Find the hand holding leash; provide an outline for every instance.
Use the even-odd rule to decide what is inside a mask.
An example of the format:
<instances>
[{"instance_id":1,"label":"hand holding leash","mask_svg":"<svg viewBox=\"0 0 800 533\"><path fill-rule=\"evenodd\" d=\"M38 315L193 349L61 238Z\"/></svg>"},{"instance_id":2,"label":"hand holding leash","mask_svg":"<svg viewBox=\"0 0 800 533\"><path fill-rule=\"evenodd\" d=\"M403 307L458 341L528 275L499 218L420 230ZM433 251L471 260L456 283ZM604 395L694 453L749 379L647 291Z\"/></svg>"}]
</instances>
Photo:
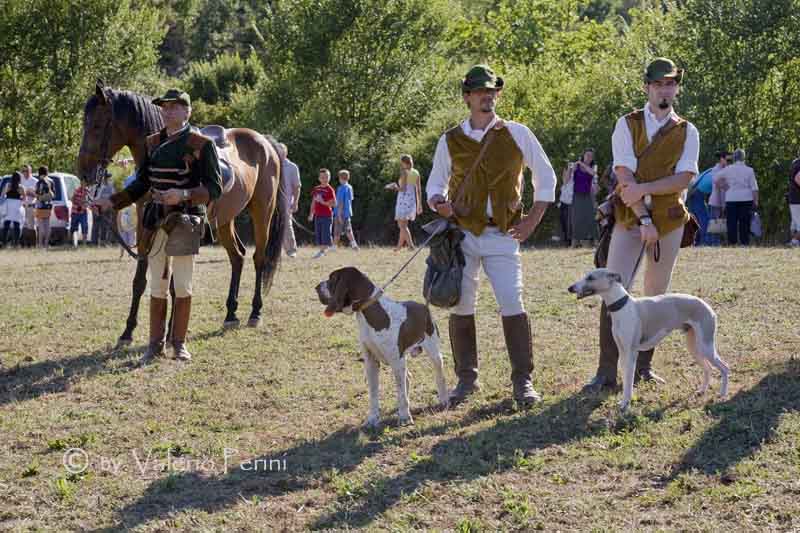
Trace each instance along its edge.
<instances>
[{"instance_id":1,"label":"hand holding leash","mask_svg":"<svg viewBox=\"0 0 800 533\"><path fill-rule=\"evenodd\" d=\"M641 239L644 244L650 245L655 243L659 240L659 235L657 230L654 225L650 224L651 225L640 225L640 233Z\"/></svg>"},{"instance_id":2,"label":"hand holding leash","mask_svg":"<svg viewBox=\"0 0 800 533\"><path fill-rule=\"evenodd\" d=\"M445 200L444 196L436 194L429 199L429 206L441 216L445 218L451 218L454 214L452 203Z\"/></svg>"}]
</instances>

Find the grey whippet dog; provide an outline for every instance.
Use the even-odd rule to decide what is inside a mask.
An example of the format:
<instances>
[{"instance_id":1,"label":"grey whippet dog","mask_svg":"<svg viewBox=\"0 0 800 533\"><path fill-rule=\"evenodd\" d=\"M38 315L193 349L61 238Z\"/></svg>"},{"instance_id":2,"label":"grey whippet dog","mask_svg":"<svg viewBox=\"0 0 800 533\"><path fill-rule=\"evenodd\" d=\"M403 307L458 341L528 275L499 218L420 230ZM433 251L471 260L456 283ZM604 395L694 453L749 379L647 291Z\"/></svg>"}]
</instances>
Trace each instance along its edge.
<instances>
[{"instance_id":1,"label":"grey whippet dog","mask_svg":"<svg viewBox=\"0 0 800 533\"><path fill-rule=\"evenodd\" d=\"M711 307L701 299L690 295L673 293L651 297L633 298L622 285L620 274L601 268L589 272L585 277L568 288L569 292L577 295L578 299L594 295L600 296L604 301L611 315L613 336L623 361L623 398L620 403L620 410L626 411L631 401L636 363L639 351L652 349L673 330L681 329L687 334L687 346L704 371L703 383L696 393L704 394L708 389L712 364L721 372L721 382L720 397L726 397L728 388L729 365L719 357L716 345L717 318Z\"/></svg>"}]
</instances>

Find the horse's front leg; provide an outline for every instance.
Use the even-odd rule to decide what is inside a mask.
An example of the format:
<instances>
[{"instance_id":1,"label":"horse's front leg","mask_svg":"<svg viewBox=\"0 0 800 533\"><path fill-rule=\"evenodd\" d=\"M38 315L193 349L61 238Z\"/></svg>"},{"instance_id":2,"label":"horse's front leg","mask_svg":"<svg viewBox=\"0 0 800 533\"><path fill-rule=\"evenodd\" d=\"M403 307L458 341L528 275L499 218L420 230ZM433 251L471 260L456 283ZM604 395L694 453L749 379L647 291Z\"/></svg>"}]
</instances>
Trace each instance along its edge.
<instances>
[{"instance_id":1,"label":"horse's front leg","mask_svg":"<svg viewBox=\"0 0 800 533\"><path fill-rule=\"evenodd\" d=\"M147 277L148 261L146 256L137 260L137 268L132 283L132 294L131 305L125 329L118 340L117 347L123 347L131 344L133 340L132 336L137 324L137 318L141 298L147 286Z\"/></svg>"}]
</instances>

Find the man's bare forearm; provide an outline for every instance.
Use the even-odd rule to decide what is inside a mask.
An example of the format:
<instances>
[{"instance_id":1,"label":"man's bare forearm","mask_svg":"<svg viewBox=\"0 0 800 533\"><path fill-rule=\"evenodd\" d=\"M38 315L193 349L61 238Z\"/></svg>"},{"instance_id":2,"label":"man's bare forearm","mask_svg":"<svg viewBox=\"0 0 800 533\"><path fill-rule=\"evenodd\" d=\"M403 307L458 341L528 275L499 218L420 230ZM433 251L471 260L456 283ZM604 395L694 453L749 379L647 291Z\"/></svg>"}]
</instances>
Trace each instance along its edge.
<instances>
[{"instance_id":1,"label":"man's bare forearm","mask_svg":"<svg viewBox=\"0 0 800 533\"><path fill-rule=\"evenodd\" d=\"M687 172L682 172L677 174L663 177L653 181L641 184L646 189L646 194L655 195L663 195L682 191L688 188L688 186L693 176L693 173Z\"/></svg>"},{"instance_id":2,"label":"man's bare forearm","mask_svg":"<svg viewBox=\"0 0 800 533\"><path fill-rule=\"evenodd\" d=\"M548 206L551 202L539 201L535 201L532 208L526 217L527 219L531 219L534 224L534 227L538 227Z\"/></svg>"},{"instance_id":3,"label":"man's bare forearm","mask_svg":"<svg viewBox=\"0 0 800 533\"><path fill-rule=\"evenodd\" d=\"M619 166L614 169L617 177L619 186L623 186L627 184L632 184L637 183L632 171L626 167ZM645 205L643 200L639 200L639 201L630 206L630 207L639 218L649 215L649 212Z\"/></svg>"}]
</instances>

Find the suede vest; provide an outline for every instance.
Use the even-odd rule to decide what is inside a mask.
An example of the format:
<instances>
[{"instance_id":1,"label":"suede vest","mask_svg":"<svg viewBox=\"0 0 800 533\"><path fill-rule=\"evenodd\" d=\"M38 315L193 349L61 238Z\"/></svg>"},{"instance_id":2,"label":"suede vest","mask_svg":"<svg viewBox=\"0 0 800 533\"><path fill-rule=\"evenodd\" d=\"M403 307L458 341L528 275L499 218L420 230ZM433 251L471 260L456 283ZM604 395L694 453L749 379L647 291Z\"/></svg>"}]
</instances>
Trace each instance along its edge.
<instances>
[{"instance_id":1,"label":"suede vest","mask_svg":"<svg viewBox=\"0 0 800 533\"><path fill-rule=\"evenodd\" d=\"M521 219L522 209L522 174L524 166L523 155L507 127L487 133L483 139L483 143L491 133L494 137L463 193L464 204L470 209L466 217L456 217L457 225L479 236L490 222L486 212L487 200L491 201L493 221L503 233ZM451 175L448 190L450 201L454 200L460 185L475 162L483 145L466 135L460 125L446 131L446 140L452 163Z\"/></svg>"},{"instance_id":2,"label":"suede vest","mask_svg":"<svg viewBox=\"0 0 800 533\"><path fill-rule=\"evenodd\" d=\"M646 131L644 110L637 110L627 115L626 119L633 141L634 151L637 157L637 169L635 176L637 182L642 183L654 181L674 174L676 166L681 157L686 139L687 121L681 119L665 134L656 133L652 140L653 146L642 156L649 144ZM661 195L653 195L651 211L653 222L659 234L663 236L684 225L690 219L680 192ZM637 225L638 219L633 210L618 201L615 205L615 220L628 228Z\"/></svg>"}]
</instances>

